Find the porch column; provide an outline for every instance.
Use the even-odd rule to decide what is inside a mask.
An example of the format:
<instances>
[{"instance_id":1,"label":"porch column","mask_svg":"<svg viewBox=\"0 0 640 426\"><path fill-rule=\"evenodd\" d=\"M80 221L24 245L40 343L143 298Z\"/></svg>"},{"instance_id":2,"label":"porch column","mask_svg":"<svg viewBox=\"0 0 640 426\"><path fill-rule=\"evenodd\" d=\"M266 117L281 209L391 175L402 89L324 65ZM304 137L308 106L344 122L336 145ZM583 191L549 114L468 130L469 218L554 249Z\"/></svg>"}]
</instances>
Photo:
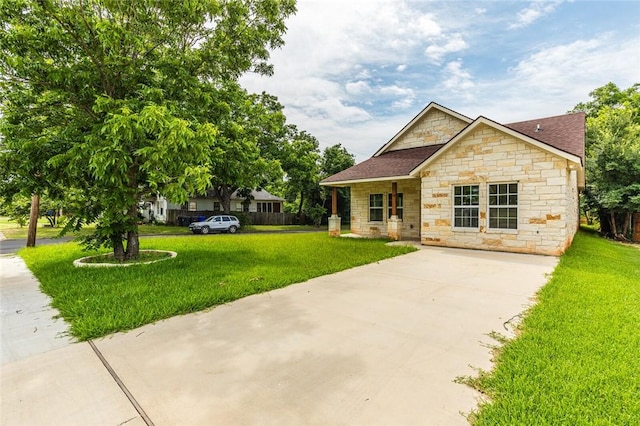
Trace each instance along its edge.
<instances>
[{"instance_id":1,"label":"porch column","mask_svg":"<svg viewBox=\"0 0 640 426\"><path fill-rule=\"evenodd\" d=\"M402 221L398 218L397 213L397 182L392 182L391 203L391 216L387 223L387 233L389 238L397 241L401 239L401 235Z\"/></svg>"},{"instance_id":2,"label":"porch column","mask_svg":"<svg viewBox=\"0 0 640 426\"><path fill-rule=\"evenodd\" d=\"M341 219L337 213L337 187L332 187L332 214L329 218L328 221L329 235L335 237L339 237L341 233Z\"/></svg>"}]
</instances>

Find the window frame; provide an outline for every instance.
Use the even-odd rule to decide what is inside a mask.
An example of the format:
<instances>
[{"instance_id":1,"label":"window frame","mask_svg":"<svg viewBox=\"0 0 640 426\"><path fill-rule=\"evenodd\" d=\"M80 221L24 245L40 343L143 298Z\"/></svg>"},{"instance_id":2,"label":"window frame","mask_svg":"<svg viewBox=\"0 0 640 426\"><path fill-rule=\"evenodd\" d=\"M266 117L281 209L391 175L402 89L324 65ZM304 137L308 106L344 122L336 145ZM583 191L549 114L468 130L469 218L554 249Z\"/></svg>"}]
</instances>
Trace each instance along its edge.
<instances>
[{"instance_id":1,"label":"window frame","mask_svg":"<svg viewBox=\"0 0 640 426\"><path fill-rule=\"evenodd\" d=\"M519 223L520 189L518 181L508 181L506 182L493 182L487 184L487 230L495 232L517 232ZM498 226L501 220L507 220L507 227L496 226L492 226L492 221L493 217L492 210L500 210L502 209L509 210L506 217L501 217L499 213L496 219ZM501 197L505 197L507 204L500 204ZM494 194L491 193L491 187L496 187L498 191ZM505 186L506 192L500 192L500 186ZM515 210L515 217L511 217L511 210ZM494 197L496 197L496 204L491 204ZM515 204L512 204L512 197L515 197ZM515 227L511 227L510 224L513 220ZM512 188L515 184L515 192L512 192Z\"/></svg>"},{"instance_id":2,"label":"window frame","mask_svg":"<svg viewBox=\"0 0 640 426\"><path fill-rule=\"evenodd\" d=\"M368 222L384 222L384 193L369 193L369 211ZM374 197L379 196L380 201L379 206L373 206ZM379 212L380 219L372 219L372 212L375 211L377 217Z\"/></svg>"},{"instance_id":3,"label":"window frame","mask_svg":"<svg viewBox=\"0 0 640 426\"><path fill-rule=\"evenodd\" d=\"M462 231L467 230L472 230L477 231L480 227L480 184L467 184L463 185L452 185L452 218L451 225L453 230L458 230ZM465 215L463 210L475 210L475 215ZM464 226L465 220L469 220L471 224L475 223L475 225L469 226ZM469 204L464 204L465 198L471 198L471 199ZM457 225L457 219L459 218L463 221L461 225ZM461 194L456 194L456 188L461 188ZM470 188L469 194L465 194L464 188ZM461 210L461 215L456 215L456 210ZM461 199L461 204L456 204L457 199ZM472 204L473 200L474 195L475 197L475 204ZM476 191L475 195L473 191L474 187Z\"/></svg>"}]
</instances>

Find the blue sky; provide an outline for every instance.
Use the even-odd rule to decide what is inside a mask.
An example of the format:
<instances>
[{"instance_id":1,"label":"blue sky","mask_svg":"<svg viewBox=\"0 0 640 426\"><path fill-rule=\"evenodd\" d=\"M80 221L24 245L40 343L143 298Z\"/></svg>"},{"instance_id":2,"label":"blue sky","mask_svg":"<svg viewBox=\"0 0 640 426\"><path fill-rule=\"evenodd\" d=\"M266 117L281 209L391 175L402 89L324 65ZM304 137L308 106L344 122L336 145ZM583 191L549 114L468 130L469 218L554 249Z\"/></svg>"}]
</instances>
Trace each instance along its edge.
<instances>
[{"instance_id":1,"label":"blue sky","mask_svg":"<svg viewBox=\"0 0 640 426\"><path fill-rule=\"evenodd\" d=\"M434 101L472 118L482 115L502 123L506 123L562 114L588 98L588 92L611 81L624 89L640 81L640 1L480 1L340 0L298 0L298 13L288 20L284 47L271 53L276 75L267 78L249 74L241 82L250 91L272 93L284 106L288 121L318 137L322 148L339 142L355 155L358 162L368 158L429 103Z\"/></svg>"}]
</instances>

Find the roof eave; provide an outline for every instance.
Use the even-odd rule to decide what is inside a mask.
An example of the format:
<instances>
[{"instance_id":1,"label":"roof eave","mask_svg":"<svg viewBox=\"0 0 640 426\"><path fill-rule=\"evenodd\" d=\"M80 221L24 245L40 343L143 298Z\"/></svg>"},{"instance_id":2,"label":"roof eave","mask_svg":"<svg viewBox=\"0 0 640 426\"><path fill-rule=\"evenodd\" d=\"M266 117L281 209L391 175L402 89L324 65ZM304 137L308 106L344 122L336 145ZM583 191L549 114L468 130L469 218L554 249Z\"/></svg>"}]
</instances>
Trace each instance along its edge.
<instances>
[{"instance_id":1,"label":"roof eave","mask_svg":"<svg viewBox=\"0 0 640 426\"><path fill-rule=\"evenodd\" d=\"M340 187L349 186L353 184L374 182L389 181L405 180L410 179L414 179L416 176L408 175L402 175L400 176L389 176L369 178L358 179L339 181L333 181L327 182L323 181L319 183L322 186L336 186Z\"/></svg>"}]
</instances>

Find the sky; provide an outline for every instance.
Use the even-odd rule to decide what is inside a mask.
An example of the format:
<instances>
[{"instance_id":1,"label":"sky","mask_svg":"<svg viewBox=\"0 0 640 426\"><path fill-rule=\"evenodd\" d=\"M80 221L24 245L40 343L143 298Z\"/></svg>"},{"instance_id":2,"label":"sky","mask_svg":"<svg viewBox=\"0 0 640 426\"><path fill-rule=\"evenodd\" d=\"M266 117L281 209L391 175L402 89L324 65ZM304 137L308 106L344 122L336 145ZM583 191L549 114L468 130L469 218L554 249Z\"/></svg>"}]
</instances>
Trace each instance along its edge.
<instances>
[{"instance_id":1,"label":"sky","mask_svg":"<svg viewBox=\"0 0 640 426\"><path fill-rule=\"evenodd\" d=\"M481 115L503 124L563 114L580 102L589 101L589 92L611 81L623 90L640 81L640 1L443 1L381 0L299 0L296 14L288 19L284 46L270 54L275 70L273 77L246 74L240 81L249 92L266 92L278 97L289 123L309 132L319 140L321 149L340 142L360 162L370 157L432 101L474 119Z\"/></svg>"}]
</instances>

